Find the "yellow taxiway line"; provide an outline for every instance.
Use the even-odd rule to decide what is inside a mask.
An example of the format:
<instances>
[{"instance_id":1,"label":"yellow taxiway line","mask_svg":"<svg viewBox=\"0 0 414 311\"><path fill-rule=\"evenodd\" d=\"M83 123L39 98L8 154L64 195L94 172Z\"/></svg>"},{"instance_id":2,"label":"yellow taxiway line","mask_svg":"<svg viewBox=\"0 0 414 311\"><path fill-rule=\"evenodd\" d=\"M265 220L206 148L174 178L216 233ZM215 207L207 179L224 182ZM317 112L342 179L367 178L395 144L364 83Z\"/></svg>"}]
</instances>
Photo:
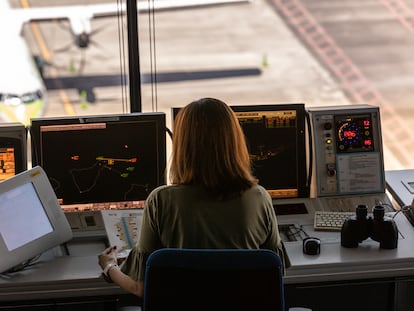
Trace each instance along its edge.
<instances>
[{"instance_id":1,"label":"yellow taxiway line","mask_svg":"<svg viewBox=\"0 0 414 311\"><path fill-rule=\"evenodd\" d=\"M38 25L36 22L31 22L30 24L33 34L38 45L43 59L48 62L50 62L52 53L50 51L47 47L46 43ZM65 90L61 88L59 91L59 96L62 101L64 108L66 114L70 116L77 115L70 100ZM56 69L52 67L50 73L54 79L58 79L58 73ZM20 0L21 6L23 8L30 8L28 0Z\"/></svg>"}]
</instances>

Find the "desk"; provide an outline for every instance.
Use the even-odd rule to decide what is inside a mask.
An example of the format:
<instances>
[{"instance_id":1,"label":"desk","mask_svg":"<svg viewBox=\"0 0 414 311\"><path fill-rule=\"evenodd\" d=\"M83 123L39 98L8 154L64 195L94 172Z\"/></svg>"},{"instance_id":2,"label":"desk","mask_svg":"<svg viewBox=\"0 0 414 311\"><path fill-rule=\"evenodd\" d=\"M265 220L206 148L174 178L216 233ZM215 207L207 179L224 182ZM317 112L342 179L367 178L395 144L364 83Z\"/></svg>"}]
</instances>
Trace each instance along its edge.
<instances>
[{"instance_id":1,"label":"desk","mask_svg":"<svg viewBox=\"0 0 414 311\"><path fill-rule=\"evenodd\" d=\"M286 284L294 283L319 282L359 279L365 278L412 275L414 276L414 229L406 218L402 213L398 213L394 219L400 232L397 248L392 250L380 249L378 242L368 239L359 244L359 248L345 248L340 245L340 232L333 232L315 231L313 228L313 214L320 204L320 199L303 199L306 205L309 213L305 215L290 216L278 216L279 224L295 223L299 226L310 236L321 238L321 251L320 255L314 256L302 254L302 241L286 242L284 243L293 267L288 269L285 281Z\"/></svg>"},{"instance_id":2,"label":"desk","mask_svg":"<svg viewBox=\"0 0 414 311\"><path fill-rule=\"evenodd\" d=\"M0 301L24 300L37 299L48 299L74 297L88 296L121 294L124 293L116 285L107 283L100 276L101 270L97 263L97 256L91 256L79 257L64 256L49 260L42 260L23 271L14 273L8 276L0 276Z\"/></svg>"},{"instance_id":3,"label":"desk","mask_svg":"<svg viewBox=\"0 0 414 311\"><path fill-rule=\"evenodd\" d=\"M336 232L317 232L313 230L313 212L324 207L325 202L321 199L295 199L297 203L302 203L306 205L309 214L278 216L279 224L298 224L310 236L320 237L322 243L321 254L316 256L303 255L302 250L302 241L285 242L286 249L292 265L287 271L285 279L286 306L307 306L316 311L333 310L337 311L348 310L357 311L361 310L408 311L414 307L414 296L407 293L414 292L414 229L402 214L398 214L395 220L401 233L397 250L389 250L379 249L379 243L369 239L362 242L357 249L348 249L340 246L340 234ZM56 306L55 302L64 299L69 299L69 304L85 298L84 305L91 296L95 299L106 299L111 303L94 303L84 309L74 308L77 310L100 311L109 306L112 310L117 296L126 294L116 286L105 282L100 276L101 272L96 255L59 257L50 260L46 259L27 270L13 275L8 278L0 277L0 308L15 301L35 303L40 300L54 304L50 310L67 310ZM13 310L47 310L21 307Z\"/></svg>"},{"instance_id":4,"label":"desk","mask_svg":"<svg viewBox=\"0 0 414 311\"><path fill-rule=\"evenodd\" d=\"M29 310L78 310L76 311L87 310L115 310L109 306L116 305L117 296L125 294L117 285L106 283L100 275L101 270L98 264L96 255L92 256L79 257L73 256L62 256L56 257L50 252L43 255L38 262L22 271L7 275L0 275L0 310L10 310L12 304L14 310L18 311Z\"/></svg>"},{"instance_id":5,"label":"desk","mask_svg":"<svg viewBox=\"0 0 414 311\"><path fill-rule=\"evenodd\" d=\"M306 204L309 214L278 216L279 224L295 224L302 227L309 236L320 238L322 243L320 255L314 256L302 254L302 241L284 242L285 246L292 265L286 272L285 281L286 302L288 307L304 305L315 310L365 310L404 311L413 310L414 300L409 292L414 292L414 229L402 213L397 214L395 218L400 234L397 248L392 250L380 249L379 243L370 239L365 240L355 249L345 248L340 245L340 232L322 232L313 230L313 212L324 207L324 199L300 199L296 200Z\"/></svg>"}]
</instances>

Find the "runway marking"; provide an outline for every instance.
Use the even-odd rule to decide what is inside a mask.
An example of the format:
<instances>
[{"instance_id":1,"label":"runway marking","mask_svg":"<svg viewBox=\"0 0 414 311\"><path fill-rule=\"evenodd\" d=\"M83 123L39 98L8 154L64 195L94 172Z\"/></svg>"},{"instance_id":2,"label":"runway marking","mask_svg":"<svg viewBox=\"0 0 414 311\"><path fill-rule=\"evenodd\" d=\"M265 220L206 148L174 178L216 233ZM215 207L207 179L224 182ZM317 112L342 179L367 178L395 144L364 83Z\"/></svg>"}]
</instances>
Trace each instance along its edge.
<instances>
[{"instance_id":1,"label":"runway marking","mask_svg":"<svg viewBox=\"0 0 414 311\"><path fill-rule=\"evenodd\" d=\"M335 41L304 6L299 0L271 0L276 8L286 19L291 26L301 37L306 42L310 48L322 61L340 82L342 88L347 96L350 97L353 104L367 104L380 107L382 128L387 130L382 130L382 135L387 144L384 147L384 159L393 166L393 169L414 167L414 158L408 148L414 146L414 141L411 130L405 125L405 121L398 114L390 103L386 101L365 76Z\"/></svg>"},{"instance_id":2,"label":"runway marking","mask_svg":"<svg viewBox=\"0 0 414 311\"><path fill-rule=\"evenodd\" d=\"M63 104L66 115L73 116L77 115L70 100L66 92L63 88L63 86L59 78L59 75L57 71L54 67L51 67L50 74L56 81L58 85L62 86L59 91L59 96ZM47 62L50 62L51 58L51 53L47 46L43 36L37 23L35 22L30 22L31 29L37 43L39 47L42 58ZM20 0L21 7L29 9L30 7L28 0Z\"/></svg>"},{"instance_id":3,"label":"runway marking","mask_svg":"<svg viewBox=\"0 0 414 311\"><path fill-rule=\"evenodd\" d=\"M414 13L407 5L403 0L378 0L381 2L393 13L396 15L396 16L405 27L413 34L414 34Z\"/></svg>"}]
</instances>

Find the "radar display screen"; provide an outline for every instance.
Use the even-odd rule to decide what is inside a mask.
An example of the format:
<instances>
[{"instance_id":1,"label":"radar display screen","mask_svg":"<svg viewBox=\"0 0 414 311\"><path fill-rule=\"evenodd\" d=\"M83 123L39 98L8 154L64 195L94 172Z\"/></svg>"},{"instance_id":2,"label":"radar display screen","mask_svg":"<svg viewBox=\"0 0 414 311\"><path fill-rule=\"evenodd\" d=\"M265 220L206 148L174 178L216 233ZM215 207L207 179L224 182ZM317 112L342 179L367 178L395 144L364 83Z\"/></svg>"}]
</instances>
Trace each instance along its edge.
<instances>
[{"instance_id":1,"label":"radar display screen","mask_svg":"<svg viewBox=\"0 0 414 311\"><path fill-rule=\"evenodd\" d=\"M85 203L136 201L145 200L150 192L156 187L164 183L165 159L165 126L163 122L137 117L135 121L131 115L130 119L105 122L98 118L91 118L88 123L71 122L67 119L66 124L51 124L46 121L34 121L39 131L37 154L38 162L46 172L61 205Z\"/></svg>"}]
</instances>

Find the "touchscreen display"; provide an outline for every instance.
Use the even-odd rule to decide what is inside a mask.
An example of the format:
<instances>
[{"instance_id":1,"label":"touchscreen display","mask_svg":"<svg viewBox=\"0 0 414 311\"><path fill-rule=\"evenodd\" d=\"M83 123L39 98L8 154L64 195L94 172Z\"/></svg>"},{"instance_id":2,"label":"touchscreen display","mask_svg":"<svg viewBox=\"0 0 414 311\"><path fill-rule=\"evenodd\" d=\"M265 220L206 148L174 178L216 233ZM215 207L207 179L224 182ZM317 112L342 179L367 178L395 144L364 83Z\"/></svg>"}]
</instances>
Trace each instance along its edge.
<instances>
[{"instance_id":1,"label":"touchscreen display","mask_svg":"<svg viewBox=\"0 0 414 311\"><path fill-rule=\"evenodd\" d=\"M28 243L53 231L53 228L36 192L32 183L27 183L0 195L0 234L8 250L12 251Z\"/></svg>"}]
</instances>

